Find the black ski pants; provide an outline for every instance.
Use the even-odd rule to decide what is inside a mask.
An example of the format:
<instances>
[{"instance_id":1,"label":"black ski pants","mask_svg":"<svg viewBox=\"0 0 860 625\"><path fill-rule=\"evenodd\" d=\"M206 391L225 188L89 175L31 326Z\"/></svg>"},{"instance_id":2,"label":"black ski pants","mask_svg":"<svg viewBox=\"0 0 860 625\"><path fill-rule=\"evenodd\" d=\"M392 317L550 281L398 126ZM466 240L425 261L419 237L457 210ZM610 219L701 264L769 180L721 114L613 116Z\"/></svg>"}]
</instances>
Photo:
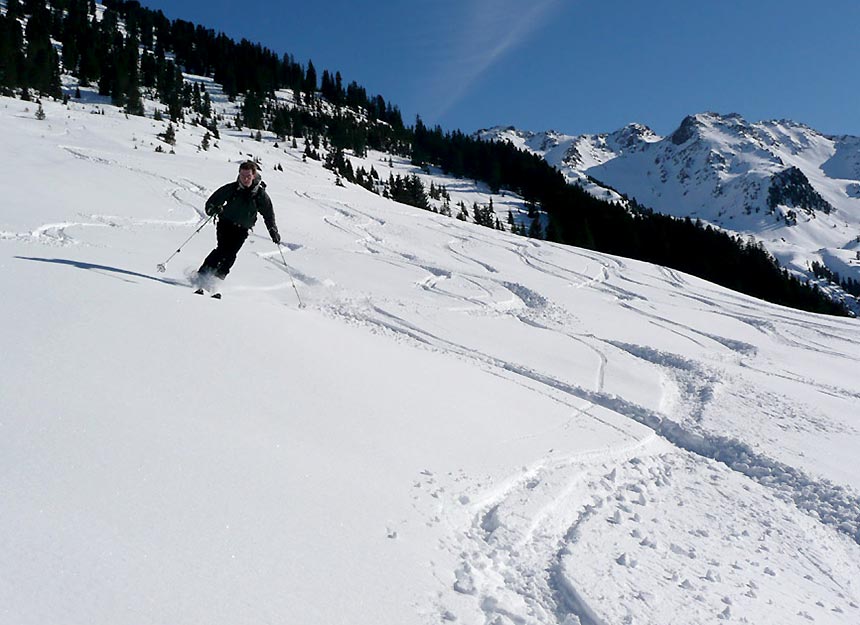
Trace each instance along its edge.
<instances>
[{"instance_id":1,"label":"black ski pants","mask_svg":"<svg viewBox=\"0 0 860 625\"><path fill-rule=\"evenodd\" d=\"M225 219L220 219L216 225L217 246L206 258L198 271L201 274L213 274L222 280L226 277L234 263L237 255L249 234L248 229Z\"/></svg>"}]
</instances>

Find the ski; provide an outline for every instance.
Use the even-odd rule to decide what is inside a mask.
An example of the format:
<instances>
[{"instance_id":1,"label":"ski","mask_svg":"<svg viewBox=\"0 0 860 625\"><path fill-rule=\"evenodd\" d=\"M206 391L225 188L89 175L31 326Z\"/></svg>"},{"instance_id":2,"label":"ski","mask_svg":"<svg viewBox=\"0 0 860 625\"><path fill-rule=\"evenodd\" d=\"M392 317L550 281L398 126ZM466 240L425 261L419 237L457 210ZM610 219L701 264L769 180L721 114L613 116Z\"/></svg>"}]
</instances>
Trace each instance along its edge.
<instances>
[{"instance_id":1,"label":"ski","mask_svg":"<svg viewBox=\"0 0 860 625\"><path fill-rule=\"evenodd\" d=\"M210 297L214 299L221 299L223 295L219 292L215 292L210 294ZM206 291L202 288L198 288L198 289L194 291L195 294L200 295L206 295Z\"/></svg>"}]
</instances>

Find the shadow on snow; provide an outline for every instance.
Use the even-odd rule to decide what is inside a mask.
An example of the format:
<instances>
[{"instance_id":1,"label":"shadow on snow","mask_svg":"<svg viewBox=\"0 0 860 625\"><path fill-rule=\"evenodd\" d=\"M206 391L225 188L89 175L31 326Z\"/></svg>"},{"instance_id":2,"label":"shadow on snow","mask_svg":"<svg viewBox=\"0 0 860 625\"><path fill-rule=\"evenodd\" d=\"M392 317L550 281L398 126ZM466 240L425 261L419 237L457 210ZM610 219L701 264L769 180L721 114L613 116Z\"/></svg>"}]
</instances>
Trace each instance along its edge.
<instances>
[{"instance_id":1,"label":"shadow on snow","mask_svg":"<svg viewBox=\"0 0 860 625\"><path fill-rule=\"evenodd\" d=\"M16 256L13 258L24 260L70 266L81 269L94 271L98 273L115 274L148 280L176 286L187 286L184 282L179 280L168 278L162 278L115 267L67 259L55 258L44 258L34 257ZM127 282L135 282L126 279Z\"/></svg>"}]
</instances>

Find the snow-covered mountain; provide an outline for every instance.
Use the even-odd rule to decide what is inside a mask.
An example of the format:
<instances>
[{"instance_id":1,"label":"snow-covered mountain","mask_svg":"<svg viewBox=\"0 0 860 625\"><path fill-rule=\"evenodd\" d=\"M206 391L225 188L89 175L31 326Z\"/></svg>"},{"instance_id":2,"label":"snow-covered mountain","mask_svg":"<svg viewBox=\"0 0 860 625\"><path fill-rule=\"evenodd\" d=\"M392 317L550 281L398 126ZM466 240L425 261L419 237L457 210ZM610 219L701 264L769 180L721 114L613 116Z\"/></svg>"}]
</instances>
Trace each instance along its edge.
<instances>
[{"instance_id":1,"label":"snow-covered mountain","mask_svg":"<svg viewBox=\"0 0 860 625\"><path fill-rule=\"evenodd\" d=\"M853 625L860 621L860 409L860 320L819 316L771 305L665 268L500 232L395 203L354 185L337 186L335 175L268 133L259 141L227 127L208 150L200 148L205 128L180 123L173 152L155 152L167 123L125 115L84 88L84 101L44 102L45 120L36 120L34 103L1 97L0 319L0 624L127 625L273 623L376 625L555 625L654 624ZM203 224L202 206L213 189L234 178L239 160L259 158L284 241L282 258L260 223L243 249L218 301L192 294L188 277L214 244L214 228ZM416 174L448 189L453 200L516 211L521 199L412 167L407 160L373 152L355 161L382 174ZM229 120L236 111L211 81L205 81L220 115ZM186 241L162 274L155 270Z\"/></svg>"},{"instance_id":2,"label":"snow-covered mountain","mask_svg":"<svg viewBox=\"0 0 860 625\"><path fill-rule=\"evenodd\" d=\"M702 113L685 118L677 130L667 137L660 137L644 126L632 124L612 134L569 136L552 131L544 133L523 132L512 128L495 128L478 132L483 139L506 140L537 154L600 197L617 200L619 192L658 212L697 219L760 240L784 265L797 272L808 274L812 261L822 263L842 276L860 280L860 138L826 136L802 124L784 120L752 123L735 114Z\"/></svg>"}]
</instances>

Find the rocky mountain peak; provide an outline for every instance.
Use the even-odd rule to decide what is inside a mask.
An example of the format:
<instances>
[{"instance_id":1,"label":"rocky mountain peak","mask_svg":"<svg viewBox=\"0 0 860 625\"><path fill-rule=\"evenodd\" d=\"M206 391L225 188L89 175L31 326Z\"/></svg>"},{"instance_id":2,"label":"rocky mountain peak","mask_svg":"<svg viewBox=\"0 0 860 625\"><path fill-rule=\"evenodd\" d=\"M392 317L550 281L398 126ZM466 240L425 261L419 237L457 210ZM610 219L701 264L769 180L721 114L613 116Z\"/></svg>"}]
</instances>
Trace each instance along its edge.
<instances>
[{"instance_id":1,"label":"rocky mountain peak","mask_svg":"<svg viewBox=\"0 0 860 625\"><path fill-rule=\"evenodd\" d=\"M644 143L653 143L661 138L647 126L637 123L632 123L608 135L609 143L613 144L622 150L629 150L637 147Z\"/></svg>"},{"instance_id":2,"label":"rocky mountain peak","mask_svg":"<svg viewBox=\"0 0 860 625\"><path fill-rule=\"evenodd\" d=\"M677 130L671 134L669 138L674 145L683 145L697 135L702 125L697 116L686 116Z\"/></svg>"}]
</instances>

